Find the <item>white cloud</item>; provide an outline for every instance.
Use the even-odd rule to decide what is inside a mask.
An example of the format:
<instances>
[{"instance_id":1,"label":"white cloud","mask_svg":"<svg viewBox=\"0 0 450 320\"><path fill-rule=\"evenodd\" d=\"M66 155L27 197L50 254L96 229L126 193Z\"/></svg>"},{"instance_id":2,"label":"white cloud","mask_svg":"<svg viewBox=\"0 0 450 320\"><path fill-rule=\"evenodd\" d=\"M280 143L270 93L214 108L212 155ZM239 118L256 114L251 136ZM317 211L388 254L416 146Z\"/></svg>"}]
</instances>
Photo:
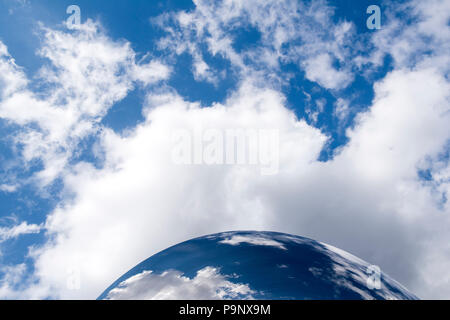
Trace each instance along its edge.
<instances>
[{"instance_id":1,"label":"white cloud","mask_svg":"<svg viewBox=\"0 0 450 320\"><path fill-rule=\"evenodd\" d=\"M115 288L109 292L106 298L108 300L125 300L129 299L138 300L178 300L182 299L199 300L231 299L235 298L244 299L253 299L252 294L256 293L246 284L237 283L227 280L228 276L220 274L220 270L214 267L208 266L196 272L198 273L192 279L185 276L180 272L175 270L169 270L157 275L151 271L144 271L129 278L121 283Z\"/></svg>"},{"instance_id":2,"label":"white cloud","mask_svg":"<svg viewBox=\"0 0 450 320\"><path fill-rule=\"evenodd\" d=\"M220 241L218 242L221 243L235 246L242 243L246 243L259 246L269 246L277 248L284 250L287 250L285 246L282 243L272 239L260 236L250 236L252 235L245 236L239 235L235 235L231 237Z\"/></svg>"},{"instance_id":3,"label":"white cloud","mask_svg":"<svg viewBox=\"0 0 450 320\"><path fill-rule=\"evenodd\" d=\"M135 80L139 81L145 85L147 85L169 78L171 71L169 67L159 61L154 60L146 64L134 65L133 68L134 74L133 72L132 76Z\"/></svg>"},{"instance_id":4,"label":"white cloud","mask_svg":"<svg viewBox=\"0 0 450 320\"><path fill-rule=\"evenodd\" d=\"M102 144L105 149L106 168L98 171L85 164L80 164L65 180L67 191L74 194L74 201L60 207L49 216L45 227L55 240L35 252L37 269L42 281L52 286L58 286L62 296L68 297L95 296L114 278L118 277L134 263L167 246L196 235L242 227L265 227L265 210L260 204L258 190L252 190L256 185L249 184L245 181L265 181L258 168L250 166L227 166L177 165L171 162L172 143L170 134L180 128L193 130L201 124L206 128L280 128L280 144L282 169L286 174L300 166L306 169L309 163L316 160L325 139L317 129L307 126L305 122L297 120L292 112L283 107L281 96L273 91L260 90L248 85L229 99L226 105L217 104L208 108L185 102L180 97L171 95L151 95L146 116L147 120L128 136L122 137L110 131L105 131ZM66 270L72 266L80 268L82 276L81 291L73 292L65 288ZM297 142L302 142L296 147L292 146ZM130 254L123 254L131 249Z\"/></svg>"},{"instance_id":5,"label":"white cloud","mask_svg":"<svg viewBox=\"0 0 450 320\"><path fill-rule=\"evenodd\" d=\"M197 55L194 62L193 67L193 71L194 79L198 81L203 81L203 80L214 84L217 85L218 79L214 74L211 69L209 65L199 56Z\"/></svg>"},{"instance_id":6,"label":"white cloud","mask_svg":"<svg viewBox=\"0 0 450 320\"><path fill-rule=\"evenodd\" d=\"M332 63L332 59L330 55L325 53L314 57L311 57L304 61L303 63L306 74L306 78L311 81L317 82L323 87L329 89L341 89L346 87L353 79L353 75L347 71L342 71L336 70Z\"/></svg>"},{"instance_id":7,"label":"white cloud","mask_svg":"<svg viewBox=\"0 0 450 320\"><path fill-rule=\"evenodd\" d=\"M1 184L0 187L0 191L2 191L6 193L11 193L17 190L18 186L17 185L5 184Z\"/></svg>"},{"instance_id":8,"label":"white cloud","mask_svg":"<svg viewBox=\"0 0 450 320\"><path fill-rule=\"evenodd\" d=\"M21 69L16 65L15 61L9 54L6 46L0 41L0 75L1 73L0 82L0 98L4 99L10 96L10 95L24 87L27 83L26 77L24 75Z\"/></svg>"},{"instance_id":9,"label":"white cloud","mask_svg":"<svg viewBox=\"0 0 450 320\"><path fill-rule=\"evenodd\" d=\"M1 227L0 230L0 242L15 238L21 235L28 234L37 233L41 232L42 226L34 224L29 224L25 222L22 222L21 224L11 227Z\"/></svg>"},{"instance_id":10,"label":"white cloud","mask_svg":"<svg viewBox=\"0 0 450 320\"><path fill-rule=\"evenodd\" d=\"M334 11L325 1L315 1L308 4L293 0L255 1L220 1L214 2L198 0L194 2L196 8L188 12L182 11L171 14L166 13L154 20L168 35L159 41L160 48L167 49L170 54L180 54L186 52L194 57L194 75L197 80L208 80L216 84L218 77L217 72L207 67L202 56L206 54L223 57L231 62L232 66L244 78L250 77L259 72L264 74L262 82L270 80L274 84L286 81L284 73L279 74L279 65L281 61L294 63L305 69L309 79L329 89L343 89L353 81L351 51L350 46L354 40L352 23L345 21L334 23L332 19ZM261 32L261 45L238 52L234 47L236 39L232 38L236 28L250 26ZM331 65L335 59L341 66L339 70ZM202 43L208 48L207 53L202 51Z\"/></svg>"},{"instance_id":11,"label":"white cloud","mask_svg":"<svg viewBox=\"0 0 450 320\"><path fill-rule=\"evenodd\" d=\"M435 67L447 73L449 72L450 31L448 27L448 22L450 18L450 5L448 1L444 0L431 0L426 2L418 0L408 1L401 5L386 3L386 8L383 12L388 18L386 23L383 23L382 29L376 32L371 39L374 49L368 59L358 57L364 63L370 62L377 65L382 64L384 55L388 54L393 58L395 66L399 68L430 67ZM403 14L409 19L396 19L397 14ZM411 19L415 23L408 24Z\"/></svg>"},{"instance_id":12,"label":"white cloud","mask_svg":"<svg viewBox=\"0 0 450 320\"><path fill-rule=\"evenodd\" d=\"M89 20L73 33L43 28L44 38L40 55L50 61L39 71L39 86L46 89L37 94L28 88L26 76L9 55L4 44L0 44L0 87L1 91L0 110L0 118L22 126L23 130L16 137L17 144L23 145L23 157L26 162L36 159L42 160L45 169L35 175L44 186L51 183L64 169L82 139L97 132L99 122L115 102L124 98L133 85L133 81L138 81L146 85L168 78L170 69L158 61L152 61L147 64L135 64L135 54L128 42L111 40L104 35L99 25Z\"/></svg>"},{"instance_id":13,"label":"white cloud","mask_svg":"<svg viewBox=\"0 0 450 320\"><path fill-rule=\"evenodd\" d=\"M340 121L345 121L345 120L348 116L350 110L349 109L349 103L346 99L340 98L336 99L334 114Z\"/></svg>"},{"instance_id":14,"label":"white cloud","mask_svg":"<svg viewBox=\"0 0 450 320\"><path fill-rule=\"evenodd\" d=\"M4 273L4 277L0 278L0 296L3 299L8 298L13 299L18 297L17 290L13 287L20 283L24 274L26 270L25 264L18 264L20 265L1 267L0 272Z\"/></svg>"}]
</instances>

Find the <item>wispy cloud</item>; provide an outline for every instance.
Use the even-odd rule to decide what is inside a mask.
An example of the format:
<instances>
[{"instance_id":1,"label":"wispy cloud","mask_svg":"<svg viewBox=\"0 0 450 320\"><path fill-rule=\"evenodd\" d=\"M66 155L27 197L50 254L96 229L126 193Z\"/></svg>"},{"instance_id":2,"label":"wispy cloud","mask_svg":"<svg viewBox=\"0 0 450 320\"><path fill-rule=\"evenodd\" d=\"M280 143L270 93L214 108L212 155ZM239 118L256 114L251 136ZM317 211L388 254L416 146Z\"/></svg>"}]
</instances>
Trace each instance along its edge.
<instances>
[{"instance_id":1,"label":"wispy cloud","mask_svg":"<svg viewBox=\"0 0 450 320\"><path fill-rule=\"evenodd\" d=\"M43 170L35 174L42 186L49 184L62 173L74 152L80 146L79 142L84 138L98 132L100 121L114 103L124 98L136 82L148 85L167 78L170 73L169 68L157 60L144 64L135 64L135 54L128 42L116 42L106 37L102 32L99 25L91 21L88 21L73 33L43 28L44 42L39 54L50 62L39 71L39 83L43 90L34 93L26 86L29 82L26 76L7 52L6 46L0 42L0 68L2 72L2 80L6 85L2 87L0 106L0 117L23 127L16 135L16 143L23 146L23 161L28 162L37 159L43 162Z\"/></svg>"},{"instance_id":2,"label":"wispy cloud","mask_svg":"<svg viewBox=\"0 0 450 320\"><path fill-rule=\"evenodd\" d=\"M13 239L25 234L32 234L41 232L43 226L34 224L28 224L27 222L23 222L19 224L11 227L1 227L0 230L0 242L2 242L8 240Z\"/></svg>"}]
</instances>

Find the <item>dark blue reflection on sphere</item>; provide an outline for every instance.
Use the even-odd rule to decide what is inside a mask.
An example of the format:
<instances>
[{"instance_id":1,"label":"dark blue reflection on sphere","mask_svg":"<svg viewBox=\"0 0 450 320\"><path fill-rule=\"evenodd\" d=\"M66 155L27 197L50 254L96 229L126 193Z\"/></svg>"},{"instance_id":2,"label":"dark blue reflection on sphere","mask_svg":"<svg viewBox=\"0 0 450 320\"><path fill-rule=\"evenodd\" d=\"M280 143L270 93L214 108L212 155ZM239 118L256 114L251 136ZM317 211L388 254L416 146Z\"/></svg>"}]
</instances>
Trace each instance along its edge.
<instances>
[{"instance_id":1,"label":"dark blue reflection on sphere","mask_svg":"<svg viewBox=\"0 0 450 320\"><path fill-rule=\"evenodd\" d=\"M304 237L272 232L239 231L221 233L193 239L176 245L156 254L139 264L121 277L99 296L99 299L417 299L417 297L384 273L377 273L377 268L362 260L340 249Z\"/></svg>"}]
</instances>

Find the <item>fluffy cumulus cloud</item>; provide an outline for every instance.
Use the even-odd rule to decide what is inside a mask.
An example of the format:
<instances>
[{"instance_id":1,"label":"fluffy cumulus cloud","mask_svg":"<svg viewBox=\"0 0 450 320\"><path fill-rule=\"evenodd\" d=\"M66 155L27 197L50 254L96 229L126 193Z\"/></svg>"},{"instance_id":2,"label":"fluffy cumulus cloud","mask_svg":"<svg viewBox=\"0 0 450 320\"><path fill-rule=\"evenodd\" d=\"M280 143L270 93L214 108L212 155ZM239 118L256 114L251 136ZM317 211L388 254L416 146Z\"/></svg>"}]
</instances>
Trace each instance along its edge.
<instances>
[{"instance_id":1,"label":"fluffy cumulus cloud","mask_svg":"<svg viewBox=\"0 0 450 320\"><path fill-rule=\"evenodd\" d=\"M151 271L144 271L124 281L108 293L106 299L110 300L125 299L148 300L179 300L185 299L198 300L233 299L252 299L253 290L246 284L231 282L227 280L227 276L222 275L217 268L208 266L198 271L196 276L191 279L174 270L169 270L159 274L155 274Z\"/></svg>"},{"instance_id":2,"label":"fluffy cumulus cloud","mask_svg":"<svg viewBox=\"0 0 450 320\"><path fill-rule=\"evenodd\" d=\"M326 138L317 130L296 119L292 112L283 107L282 98L277 92L246 86L223 105L219 104L206 108L187 102L174 94L151 95L146 113L146 121L128 136L120 136L110 130L105 130L102 140L106 161L105 169L98 170L87 164L80 164L73 173L66 176L65 184L73 195L73 199L62 205L49 216L46 226L48 232L55 235L54 240L36 252L40 278L55 286L63 285L65 291L66 270L72 267L81 268L83 277L81 289L87 295L98 293L104 285L139 260L146 258L150 252L155 252L190 237L224 230L245 229L266 229L272 213L263 206L259 189L278 180L277 175L261 175L260 164L252 165L248 163L237 165L178 164L172 156L177 143L173 138L180 129L191 132L193 140L198 129L202 135L212 128L222 133L229 129L279 129L280 145L279 174L288 175L297 170L306 171L310 163L315 161ZM67 290L66 294L81 294ZM192 152L197 150L193 141ZM296 148L292 147L298 142L302 142Z\"/></svg>"},{"instance_id":3,"label":"fluffy cumulus cloud","mask_svg":"<svg viewBox=\"0 0 450 320\"><path fill-rule=\"evenodd\" d=\"M41 158L45 165L39 177L48 182L60 174L66 196L48 216L44 225L48 239L45 244L31 248L30 255L34 262L34 272L18 290L15 285L21 269L13 269L0 285L0 296L7 297L95 298L114 280L138 262L171 245L198 235L237 229L262 229L299 234L332 244L377 265L420 297L443 298L450 296L450 241L448 232L450 208L447 199L449 191L449 165L445 155L449 142L450 89L448 63L448 22L450 10L441 9L448 2L432 1L433 11L417 0L407 4L418 23L404 26L395 18L370 40L374 51L364 58L347 48L354 28L350 22L339 22L329 35L328 26L332 12L325 3L305 5L295 1L256 2L224 1L212 6L202 1L195 1L195 10L164 15L155 20L170 35L160 40L160 48L178 54L186 51L193 55L196 78L217 81L218 74L202 58L201 42L206 43L210 54L219 53L230 60L240 75L237 89L223 102L205 106L185 99L173 89L163 86L157 90L148 89L143 111L144 121L123 134L107 128L99 129L99 121L113 104L124 97L137 80L146 85L169 76L171 71L160 62L151 62L147 65L135 64L135 54L127 42L115 42L105 36L93 22L73 33L47 30L41 54L51 61L39 74L50 87L42 97L27 87L27 78L8 53L5 45L0 46L1 89L0 116L24 127L17 138L24 146L24 159ZM366 65L375 68L385 54L391 54L395 60L393 70L374 84L374 97L371 107L357 117L355 125L347 131L348 142L326 163L317 160L328 137L289 110L284 97L270 81L266 83L260 75L277 68L280 59L297 63L308 79L335 92L352 83L356 66ZM207 151L216 142L215 156L224 147L219 141L231 128L257 132L276 132L276 172L261 174L261 167L275 164L262 161L222 164L207 161ZM148 293L153 298L177 297L204 292L213 294L252 293L246 285L234 289L215 268L206 268L190 279L173 270L158 276L149 271L136 275L157 288L162 283L171 282L170 290ZM105 164L100 168L86 162L78 162L68 167L67 162L81 138L94 132ZM261 32L261 47L239 52L234 48L230 30L241 21L247 21ZM187 135L190 162L174 162L174 151L179 143L179 131ZM124 298L131 292L143 292L130 278L111 294ZM419 55L424 44L411 35L418 33L428 37L433 54ZM338 117L351 107L344 97L336 103ZM67 285L74 269L81 285L76 290ZM195 282L199 292L184 291L184 284ZM258 243L259 239L231 239L228 244L243 242ZM417 173L422 170L431 171L431 179L423 180ZM176 30L167 23L174 20L178 25Z\"/></svg>"}]
</instances>

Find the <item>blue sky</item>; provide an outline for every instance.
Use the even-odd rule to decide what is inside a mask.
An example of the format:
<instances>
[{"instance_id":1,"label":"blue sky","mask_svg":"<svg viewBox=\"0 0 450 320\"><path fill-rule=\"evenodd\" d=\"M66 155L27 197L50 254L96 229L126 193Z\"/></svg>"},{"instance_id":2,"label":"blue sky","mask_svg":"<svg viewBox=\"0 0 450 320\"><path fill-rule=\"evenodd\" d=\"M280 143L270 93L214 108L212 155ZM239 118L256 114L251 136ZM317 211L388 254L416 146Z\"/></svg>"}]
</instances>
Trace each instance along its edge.
<instances>
[{"instance_id":1,"label":"blue sky","mask_svg":"<svg viewBox=\"0 0 450 320\"><path fill-rule=\"evenodd\" d=\"M336 245L387 268L387 272L426 296L448 296L450 292L439 289L444 285L426 277L415 266L431 254L436 259L426 270L441 270L448 264L448 248L428 250L435 245L426 241L430 233L440 235L448 219L448 81L448 18L446 1L432 1L428 7L418 1L286 1L251 4L196 1L58 1L0 0L0 40L8 52L2 55L0 115L0 237L0 297L93 298L108 280L103 278L81 290L67 292L65 259L82 260L81 275L90 281L89 259L97 254L93 249L84 255L81 242L104 243L91 232L94 225L101 237L117 232L130 240L124 241L131 249L122 265L108 273L112 278L158 249L191 236L234 229L267 229L304 235ZM157 140L184 121L187 127L211 126L216 129L273 127L280 131L279 172L275 177L255 177L252 169L215 166L173 168L164 163L167 142ZM133 195L119 188L109 191L112 209L133 202L134 213L106 213L90 212L110 201L88 192L115 181L148 191L149 197ZM174 225L178 218L190 221L174 238L151 231L144 238L130 236L138 225L178 230ZM368 30L366 8L372 4L381 7L381 29ZM73 3L81 8L81 28L68 30L66 8ZM422 230L424 211L435 212ZM399 243L383 254L387 239ZM353 220L360 224L361 234L348 226ZM135 241L139 239L153 243L148 249ZM406 252L397 264L390 261L401 252ZM412 229L418 234L418 241L411 244ZM110 255L124 255L123 248ZM104 263L114 263L116 258L106 259ZM210 225L212 217L222 217ZM401 273L406 263L410 271ZM61 252L74 252L67 258Z\"/></svg>"}]
</instances>

